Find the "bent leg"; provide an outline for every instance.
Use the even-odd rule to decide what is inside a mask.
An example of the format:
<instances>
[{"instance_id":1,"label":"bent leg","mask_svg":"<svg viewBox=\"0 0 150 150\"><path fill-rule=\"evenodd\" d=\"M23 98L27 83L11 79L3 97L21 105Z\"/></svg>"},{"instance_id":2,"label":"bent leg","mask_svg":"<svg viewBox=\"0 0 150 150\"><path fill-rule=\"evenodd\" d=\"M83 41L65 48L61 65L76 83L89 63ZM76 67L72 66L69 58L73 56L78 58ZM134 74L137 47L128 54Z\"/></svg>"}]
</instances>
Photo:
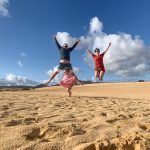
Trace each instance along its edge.
<instances>
[{"instance_id":1,"label":"bent leg","mask_svg":"<svg viewBox=\"0 0 150 150\"><path fill-rule=\"evenodd\" d=\"M49 84L54 77L55 79L55 76L60 72L57 71L55 72L54 72L50 78L45 84Z\"/></svg>"}]
</instances>

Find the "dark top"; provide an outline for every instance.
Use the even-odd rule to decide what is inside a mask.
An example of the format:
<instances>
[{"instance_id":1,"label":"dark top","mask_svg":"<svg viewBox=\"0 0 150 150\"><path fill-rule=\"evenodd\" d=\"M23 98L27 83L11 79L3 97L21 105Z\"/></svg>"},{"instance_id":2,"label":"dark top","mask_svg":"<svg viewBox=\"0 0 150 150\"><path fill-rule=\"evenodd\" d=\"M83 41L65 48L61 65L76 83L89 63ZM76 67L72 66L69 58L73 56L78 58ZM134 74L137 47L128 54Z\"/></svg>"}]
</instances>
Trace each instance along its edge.
<instances>
[{"instance_id":1,"label":"dark top","mask_svg":"<svg viewBox=\"0 0 150 150\"><path fill-rule=\"evenodd\" d=\"M69 61L70 61L70 54L75 47L77 46L78 42L78 41L71 47L67 49L66 49L61 46L60 45L57 40L56 37L54 38L57 46L59 50L60 56L61 61L62 60L65 59Z\"/></svg>"}]
</instances>

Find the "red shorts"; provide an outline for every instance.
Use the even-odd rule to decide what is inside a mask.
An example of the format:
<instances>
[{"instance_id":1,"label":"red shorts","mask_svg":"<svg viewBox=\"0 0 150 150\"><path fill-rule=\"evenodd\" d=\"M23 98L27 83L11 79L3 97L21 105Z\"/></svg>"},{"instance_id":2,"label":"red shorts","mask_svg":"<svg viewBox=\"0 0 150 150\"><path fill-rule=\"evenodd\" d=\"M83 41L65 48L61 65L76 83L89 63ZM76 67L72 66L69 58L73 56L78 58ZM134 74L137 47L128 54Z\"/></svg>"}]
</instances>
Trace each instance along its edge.
<instances>
[{"instance_id":1,"label":"red shorts","mask_svg":"<svg viewBox=\"0 0 150 150\"><path fill-rule=\"evenodd\" d=\"M101 71L105 72L105 68L103 67L97 66L99 67L95 66L95 71Z\"/></svg>"}]
</instances>

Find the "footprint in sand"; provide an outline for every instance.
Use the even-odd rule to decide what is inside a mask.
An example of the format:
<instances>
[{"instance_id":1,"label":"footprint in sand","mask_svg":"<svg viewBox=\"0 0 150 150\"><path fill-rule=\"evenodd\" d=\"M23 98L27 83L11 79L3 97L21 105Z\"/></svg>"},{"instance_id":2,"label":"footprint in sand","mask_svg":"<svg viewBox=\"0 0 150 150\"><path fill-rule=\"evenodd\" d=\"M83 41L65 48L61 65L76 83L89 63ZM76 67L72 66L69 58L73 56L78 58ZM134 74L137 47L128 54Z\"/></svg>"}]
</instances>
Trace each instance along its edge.
<instances>
[{"instance_id":1,"label":"footprint in sand","mask_svg":"<svg viewBox=\"0 0 150 150\"><path fill-rule=\"evenodd\" d=\"M73 122L74 120L74 118L72 118L68 119L58 120L54 121L54 123L60 123Z\"/></svg>"},{"instance_id":2,"label":"footprint in sand","mask_svg":"<svg viewBox=\"0 0 150 150\"><path fill-rule=\"evenodd\" d=\"M110 109L110 107L106 106L102 106L102 108L106 109Z\"/></svg>"},{"instance_id":3,"label":"footprint in sand","mask_svg":"<svg viewBox=\"0 0 150 150\"><path fill-rule=\"evenodd\" d=\"M109 141L105 141L95 144L95 148L95 150L113 150L119 149L124 150L142 150L140 143L136 142L138 141L134 141L130 142L132 141L129 142L127 139L126 142L120 145L119 145L116 143L112 143ZM91 149L93 150L94 150L94 147L93 149ZM86 150L92 150L88 149Z\"/></svg>"},{"instance_id":4,"label":"footprint in sand","mask_svg":"<svg viewBox=\"0 0 150 150\"><path fill-rule=\"evenodd\" d=\"M5 111L0 114L0 118L5 118L9 116L11 114L9 112Z\"/></svg>"},{"instance_id":5,"label":"footprint in sand","mask_svg":"<svg viewBox=\"0 0 150 150\"><path fill-rule=\"evenodd\" d=\"M129 118L133 118L137 116L134 114L129 114L128 116Z\"/></svg>"},{"instance_id":6,"label":"footprint in sand","mask_svg":"<svg viewBox=\"0 0 150 150\"><path fill-rule=\"evenodd\" d=\"M97 97L93 99L100 100L105 100L110 98L108 97Z\"/></svg>"},{"instance_id":7,"label":"footprint in sand","mask_svg":"<svg viewBox=\"0 0 150 150\"><path fill-rule=\"evenodd\" d=\"M49 116L45 116L45 118L55 118L61 116L59 115L53 115Z\"/></svg>"},{"instance_id":8,"label":"footprint in sand","mask_svg":"<svg viewBox=\"0 0 150 150\"><path fill-rule=\"evenodd\" d=\"M150 112L146 113L143 114L145 117L150 116Z\"/></svg>"},{"instance_id":9,"label":"footprint in sand","mask_svg":"<svg viewBox=\"0 0 150 150\"><path fill-rule=\"evenodd\" d=\"M33 109L36 110L41 110L41 107L37 106Z\"/></svg>"},{"instance_id":10,"label":"footprint in sand","mask_svg":"<svg viewBox=\"0 0 150 150\"><path fill-rule=\"evenodd\" d=\"M99 115L106 117L107 115L108 114L103 112Z\"/></svg>"},{"instance_id":11,"label":"footprint in sand","mask_svg":"<svg viewBox=\"0 0 150 150\"><path fill-rule=\"evenodd\" d=\"M5 124L6 127L10 127L15 126L22 124L22 120L12 120L8 122Z\"/></svg>"},{"instance_id":12,"label":"footprint in sand","mask_svg":"<svg viewBox=\"0 0 150 150\"><path fill-rule=\"evenodd\" d=\"M39 128L33 128L31 132L29 134L25 135L26 139L28 140L41 139L43 135L42 133L41 135L41 129Z\"/></svg>"},{"instance_id":13,"label":"footprint in sand","mask_svg":"<svg viewBox=\"0 0 150 150\"><path fill-rule=\"evenodd\" d=\"M123 144L123 149L128 150L142 150L140 143L136 143L136 141L129 142L128 139L124 145Z\"/></svg>"},{"instance_id":14,"label":"footprint in sand","mask_svg":"<svg viewBox=\"0 0 150 150\"><path fill-rule=\"evenodd\" d=\"M83 143L85 144L81 144L77 146L74 148L72 149L75 150L100 150L96 148L95 144L91 143ZM103 150L103 149L102 148L102 150Z\"/></svg>"},{"instance_id":15,"label":"footprint in sand","mask_svg":"<svg viewBox=\"0 0 150 150\"><path fill-rule=\"evenodd\" d=\"M116 101L112 101L113 104L117 104L117 102Z\"/></svg>"},{"instance_id":16,"label":"footprint in sand","mask_svg":"<svg viewBox=\"0 0 150 150\"><path fill-rule=\"evenodd\" d=\"M15 111L28 110L30 108L26 107L21 107L23 108L16 108Z\"/></svg>"},{"instance_id":17,"label":"footprint in sand","mask_svg":"<svg viewBox=\"0 0 150 150\"><path fill-rule=\"evenodd\" d=\"M150 123L146 124L139 124L139 128L141 128L143 130L150 132Z\"/></svg>"},{"instance_id":18,"label":"footprint in sand","mask_svg":"<svg viewBox=\"0 0 150 150\"><path fill-rule=\"evenodd\" d=\"M116 150L117 148L117 146L113 143L108 142L110 141L104 141L100 143L96 143L95 145L96 149L94 150Z\"/></svg>"},{"instance_id":19,"label":"footprint in sand","mask_svg":"<svg viewBox=\"0 0 150 150\"><path fill-rule=\"evenodd\" d=\"M115 118L113 119L106 120L106 122L110 123L114 123L119 120L121 119Z\"/></svg>"},{"instance_id":20,"label":"footprint in sand","mask_svg":"<svg viewBox=\"0 0 150 150\"><path fill-rule=\"evenodd\" d=\"M127 118L129 117L124 114L120 114L117 116L121 119L129 119Z\"/></svg>"},{"instance_id":21,"label":"footprint in sand","mask_svg":"<svg viewBox=\"0 0 150 150\"><path fill-rule=\"evenodd\" d=\"M71 137L77 135L82 135L86 133L86 131L80 128L74 128L73 127L72 132L69 133L68 137Z\"/></svg>"},{"instance_id":22,"label":"footprint in sand","mask_svg":"<svg viewBox=\"0 0 150 150\"><path fill-rule=\"evenodd\" d=\"M48 141L46 142L48 142L51 136L54 136L52 135L58 133L56 132L60 130L60 127L55 126L51 124L48 124L48 125L41 127L37 127L32 129L32 131L25 135L24 135L26 138L26 140L30 140L28 141L39 139L43 141L44 142Z\"/></svg>"},{"instance_id":23,"label":"footprint in sand","mask_svg":"<svg viewBox=\"0 0 150 150\"><path fill-rule=\"evenodd\" d=\"M54 104L54 107L62 107L62 105L58 103Z\"/></svg>"},{"instance_id":24,"label":"footprint in sand","mask_svg":"<svg viewBox=\"0 0 150 150\"><path fill-rule=\"evenodd\" d=\"M14 102L9 102L8 105L10 106L12 106L16 103Z\"/></svg>"},{"instance_id":25,"label":"footprint in sand","mask_svg":"<svg viewBox=\"0 0 150 150\"><path fill-rule=\"evenodd\" d=\"M38 122L38 118L30 117L29 118L25 118L22 122L27 125L29 125L33 123L37 123Z\"/></svg>"},{"instance_id":26,"label":"footprint in sand","mask_svg":"<svg viewBox=\"0 0 150 150\"><path fill-rule=\"evenodd\" d=\"M5 104L3 105L1 105L0 108L2 111L8 110L9 109L9 105Z\"/></svg>"}]
</instances>

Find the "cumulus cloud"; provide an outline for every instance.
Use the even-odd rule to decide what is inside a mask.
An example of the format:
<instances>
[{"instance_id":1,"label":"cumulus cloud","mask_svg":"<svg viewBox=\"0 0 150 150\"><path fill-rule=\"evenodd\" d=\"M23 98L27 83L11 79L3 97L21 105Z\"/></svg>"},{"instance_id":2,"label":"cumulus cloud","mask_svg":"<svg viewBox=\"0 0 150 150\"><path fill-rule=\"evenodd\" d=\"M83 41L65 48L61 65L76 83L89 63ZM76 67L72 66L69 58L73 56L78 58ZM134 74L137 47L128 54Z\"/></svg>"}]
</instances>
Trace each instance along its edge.
<instances>
[{"instance_id":1,"label":"cumulus cloud","mask_svg":"<svg viewBox=\"0 0 150 150\"><path fill-rule=\"evenodd\" d=\"M62 70L60 73L56 75L56 76L51 82L52 85L56 84L60 83L59 82L63 77L64 72ZM56 66L54 67L45 73L47 74L47 75L51 77L52 74L57 70L58 66ZM81 70L77 67L73 67L73 71L76 73L80 72ZM47 81L42 81L45 82Z\"/></svg>"},{"instance_id":2,"label":"cumulus cloud","mask_svg":"<svg viewBox=\"0 0 150 150\"><path fill-rule=\"evenodd\" d=\"M100 33L102 30L103 26L102 21L101 23L97 17L93 17L91 20L90 25L90 32L93 33Z\"/></svg>"},{"instance_id":3,"label":"cumulus cloud","mask_svg":"<svg viewBox=\"0 0 150 150\"><path fill-rule=\"evenodd\" d=\"M56 37L59 42L59 43L62 47L64 43L67 43L69 46L70 47L75 43L77 39L72 37L71 36L69 33L65 32L57 32Z\"/></svg>"},{"instance_id":4,"label":"cumulus cloud","mask_svg":"<svg viewBox=\"0 0 150 150\"><path fill-rule=\"evenodd\" d=\"M31 80L25 77L17 76L11 73L10 73L8 74L7 74L5 78L1 79L0 80L0 86L35 86L39 84L39 82Z\"/></svg>"},{"instance_id":5,"label":"cumulus cloud","mask_svg":"<svg viewBox=\"0 0 150 150\"><path fill-rule=\"evenodd\" d=\"M7 10L9 3L9 1L7 0L0 0L0 16L9 16L10 15L8 9Z\"/></svg>"},{"instance_id":6,"label":"cumulus cloud","mask_svg":"<svg viewBox=\"0 0 150 150\"><path fill-rule=\"evenodd\" d=\"M85 38L84 36L79 37L81 38L72 37L69 33L65 32L57 32L56 37L60 45L63 46L64 43L66 43L70 46L69 47L73 46L73 45L76 41L80 39L81 41L80 42L75 49L81 49L86 46L85 45L86 43L90 43L92 37L88 39L89 38Z\"/></svg>"},{"instance_id":7,"label":"cumulus cloud","mask_svg":"<svg viewBox=\"0 0 150 150\"><path fill-rule=\"evenodd\" d=\"M110 73L122 76L137 76L145 72L148 72L150 68L149 62L150 63L149 57L150 59L150 47L146 46L143 41L139 36L132 37L130 34L123 33L111 34L107 34L103 32L102 31L102 25L101 28L95 33L89 35L85 38L93 37L91 41L89 42L93 43L92 46L90 44L86 43L88 46L92 51L96 48L100 48L103 52L107 47L109 42L113 43L112 44L109 51L106 54L104 58L104 63L106 67L106 70ZM85 61L90 64L89 65L93 66L93 61L91 57L90 58L88 54L86 54ZM93 24L98 24L99 21L101 25L102 24L100 20L96 19L97 20L93 19L91 20L90 25L90 29L94 27L91 26Z\"/></svg>"},{"instance_id":8,"label":"cumulus cloud","mask_svg":"<svg viewBox=\"0 0 150 150\"><path fill-rule=\"evenodd\" d=\"M77 49L81 49L85 48L85 46L89 48L93 53L95 48L99 48L102 52L106 49L110 41L112 44L109 50L106 54L104 58L104 64L107 72L113 75L117 75L121 76L128 77L140 76L141 74L149 72L150 68L150 46L145 45L143 40L138 36L134 36L134 38L131 34L123 33L125 32L121 32L114 34L108 34L103 32L103 24L99 19L98 17L95 17L90 20L90 26L89 31L86 36L82 36L80 37L81 41L78 46ZM63 43L64 42L71 44L77 40L77 38L72 38L69 33L65 32L58 32L57 35L59 41ZM90 65L88 66L94 67L94 63L92 57L88 55L90 54L85 53L84 56L84 61L85 61Z\"/></svg>"},{"instance_id":9,"label":"cumulus cloud","mask_svg":"<svg viewBox=\"0 0 150 150\"><path fill-rule=\"evenodd\" d=\"M21 61L18 61L17 64L21 67L23 67L23 65Z\"/></svg>"}]
</instances>

